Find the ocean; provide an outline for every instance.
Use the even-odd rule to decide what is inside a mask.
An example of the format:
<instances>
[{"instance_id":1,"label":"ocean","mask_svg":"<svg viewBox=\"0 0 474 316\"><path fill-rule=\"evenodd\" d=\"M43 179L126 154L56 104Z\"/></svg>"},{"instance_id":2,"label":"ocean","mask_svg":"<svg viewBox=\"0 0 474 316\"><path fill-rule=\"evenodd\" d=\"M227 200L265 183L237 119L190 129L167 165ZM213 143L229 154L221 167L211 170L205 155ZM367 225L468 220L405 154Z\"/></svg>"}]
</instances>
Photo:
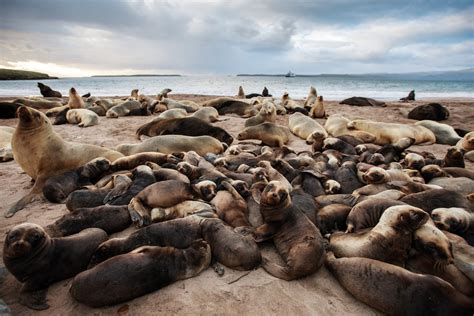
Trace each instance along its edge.
<instances>
[{"instance_id":1,"label":"ocean","mask_svg":"<svg viewBox=\"0 0 474 316\"><path fill-rule=\"evenodd\" d=\"M142 94L152 95L158 93L164 88L173 89L172 93L183 94L221 95L232 96L237 94L238 88L242 84L245 93L260 93L265 85L268 89L270 94L279 97L287 90L292 98L301 98L306 97L310 86L315 86L319 94L324 96L325 100L339 100L353 96L371 97L382 100L397 100L408 95L410 90L415 90L417 99L430 98L474 98L474 81L406 80L395 80L375 78L366 78L347 76L328 76L300 77L242 76L187 76L165 77L156 76L118 77L99 77L65 78L53 80L42 80L40 81L67 96L68 89L74 86L80 94L90 93L97 96L121 96L128 95L132 89L138 88ZM14 81L0 81L0 96L22 96L39 95L39 90L36 86L36 80L18 80Z\"/></svg>"}]
</instances>

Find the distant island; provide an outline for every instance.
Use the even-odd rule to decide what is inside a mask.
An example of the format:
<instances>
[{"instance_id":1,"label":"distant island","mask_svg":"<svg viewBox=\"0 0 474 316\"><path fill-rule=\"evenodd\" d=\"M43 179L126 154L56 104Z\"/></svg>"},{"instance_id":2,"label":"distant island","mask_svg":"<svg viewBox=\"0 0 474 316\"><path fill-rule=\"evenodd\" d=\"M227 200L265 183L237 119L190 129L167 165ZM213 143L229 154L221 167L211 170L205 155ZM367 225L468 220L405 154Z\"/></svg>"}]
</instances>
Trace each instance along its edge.
<instances>
[{"instance_id":1,"label":"distant island","mask_svg":"<svg viewBox=\"0 0 474 316\"><path fill-rule=\"evenodd\" d=\"M54 79L59 79L56 77L52 77L47 74L36 72L19 70L7 69L0 69L0 80L33 80Z\"/></svg>"},{"instance_id":2,"label":"distant island","mask_svg":"<svg viewBox=\"0 0 474 316\"><path fill-rule=\"evenodd\" d=\"M443 80L452 81L474 81L474 68L452 71L421 72L407 73L378 73L356 74L295 74L295 77L339 77L353 78L397 80L428 80L439 81ZM285 77L287 74L237 74L237 76L251 76L274 77Z\"/></svg>"},{"instance_id":3,"label":"distant island","mask_svg":"<svg viewBox=\"0 0 474 316\"><path fill-rule=\"evenodd\" d=\"M135 74L133 75L94 75L90 77L179 77L182 75L178 74Z\"/></svg>"}]
</instances>

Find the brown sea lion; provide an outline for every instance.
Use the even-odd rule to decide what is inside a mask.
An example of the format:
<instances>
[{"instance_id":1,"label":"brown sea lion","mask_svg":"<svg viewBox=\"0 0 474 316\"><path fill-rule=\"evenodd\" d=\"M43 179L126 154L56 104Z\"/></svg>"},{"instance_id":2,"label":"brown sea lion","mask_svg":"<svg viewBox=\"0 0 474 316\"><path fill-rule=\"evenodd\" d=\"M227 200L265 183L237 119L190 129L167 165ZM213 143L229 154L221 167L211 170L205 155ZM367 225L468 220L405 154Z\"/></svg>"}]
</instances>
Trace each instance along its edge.
<instances>
[{"instance_id":1,"label":"brown sea lion","mask_svg":"<svg viewBox=\"0 0 474 316\"><path fill-rule=\"evenodd\" d=\"M408 95L407 97L400 98L400 101L404 102L415 101L415 90L411 90Z\"/></svg>"},{"instance_id":2,"label":"brown sea lion","mask_svg":"<svg viewBox=\"0 0 474 316\"><path fill-rule=\"evenodd\" d=\"M466 196L458 192L450 190L444 189L434 189L411 194L410 194L402 198L401 201L416 207L418 207L431 214L432 210L437 208L450 207L457 207L464 208L470 210L474 209L473 203L468 200Z\"/></svg>"},{"instance_id":3,"label":"brown sea lion","mask_svg":"<svg viewBox=\"0 0 474 316\"><path fill-rule=\"evenodd\" d=\"M11 130L5 126L0 126L0 162L5 162L13 159L13 151L11 145L11 141L13 136L14 130L15 129Z\"/></svg>"},{"instance_id":4,"label":"brown sea lion","mask_svg":"<svg viewBox=\"0 0 474 316\"><path fill-rule=\"evenodd\" d=\"M357 174L356 164L351 161L345 161L337 170L334 175L334 179L340 184L341 188L340 193L346 194L350 194L363 186L363 183L359 181Z\"/></svg>"},{"instance_id":5,"label":"brown sea lion","mask_svg":"<svg viewBox=\"0 0 474 316\"><path fill-rule=\"evenodd\" d=\"M233 227L247 226L251 226L248 220L247 216L248 214L247 203L244 199L229 182L223 181L221 185L226 189L217 192L216 196L212 199L210 203L215 207L217 215L225 222L229 225Z\"/></svg>"},{"instance_id":6,"label":"brown sea lion","mask_svg":"<svg viewBox=\"0 0 474 316\"><path fill-rule=\"evenodd\" d=\"M474 282L474 248L472 242L470 244L463 238L455 234L445 231L443 231L450 241L452 246L452 250L454 257L454 263L458 269L462 271L470 280Z\"/></svg>"},{"instance_id":7,"label":"brown sea lion","mask_svg":"<svg viewBox=\"0 0 474 316\"><path fill-rule=\"evenodd\" d=\"M219 115L232 114L236 114L240 116L247 117L253 116L258 113L251 104L242 101L227 97L220 97L215 99L210 100L204 103L202 106L215 108L218 111Z\"/></svg>"},{"instance_id":8,"label":"brown sea lion","mask_svg":"<svg viewBox=\"0 0 474 316\"><path fill-rule=\"evenodd\" d=\"M104 157L111 161L115 160L123 155L119 152L93 145L77 143L66 142L54 131L50 122L46 116L39 111L23 106L18 109L19 122L12 139L12 147L15 160L20 166L35 182L31 192L22 198L10 207L5 214L6 217L10 217L23 208L41 193L45 182L49 177L60 174L78 167L98 157Z\"/></svg>"},{"instance_id":9,"label":"brown sea lion","mask_svg":"<svg viewBox=\"0 0 474 316\"><path fill-rule=\"evenodd\" d=\"M246 127L243 131L238 134L237 138L238 140L255 139L261 140L263 144L274 147L281 147L289 141L290 134L290 130L285 126L279 125L272 123L266 122L255 126Z\"/></svg>"},{"instance_id":10,"label":"brown sea lion","mask_svg":"<svg viewBox=\"0 0 474 316\"><path fill-rule=\"evenodd\" d=\"M470 194L470 193L474 192L474 180L464 177L458 177L454 178L448 177L439 177L431 180L429 182L430 185L434 185L466 195Z\"/></svg>"},{"instance_id":11,"label":"brown sea lion","mask_svg":"<svg viewBox=\"0 0 474 316\"><path fill-rule=\"evenodd\" d=\"M214 108L210 107L202 107L191 115L189 116L192 117L197 118L207 122L207 123L211 123L215 122L219 120L219 115L218 111Z\"/></svg>"},{"instance_id":12,"label":"brown sea lion","mask_svg":"<svg viewBox=\"0 0 474 316\"><path fill-rule=\"evenodd\" d=\"M318 95L316 90L312 85L309 90L307 98L305 99L304 106L305 108L310 109L315 101L316 101Z\"/></svg>"},{"instance_id":13,"label":"brown sea lion","mask_svg":"<svg viewBox=\"0 0 474 316\"><path fill-rule=\"evenodd\" d=\"M250 118L245 121L245 127L253 126L266 122L270 122L275 123L276 119L276 107L270 102L265 102L261 107L257 115Z\"/></svg>"},{"instance_id":14,"label":"brown sea lion","mask_svg":"<svg viewBox=\"0 0 474 316\"><path fill-rule=\"evenodd\" d=\"M40 90L40 94L41 93L43 97L53 97L62 98L62 94L58 91L56 91L52 89L48 86L38 81L37 86Z\"/></svg>"},{"instance_id":15,"label":"brown sea lion","mask_svg":"<svg viewBox=\"0 0 474 316\"><path fill-rule=\"evenodd\" d=\"M445 167L441 169L448 175L452 176L453 177L464 177L474 180L474 171L465 168L457 167Z\"/></svg>"},{"instance_id":16,"label":"brown sea lion","mask_svg":"<svg viewBox=\"0 0 474 316\"><path fill-rule=\"evenodd\" d=\"M159 289L176 281L189 278L197 275L209 266L211 259L211 249L203 239L195 240L187 249L179 249L171 247L143 246L129 253L112 258L78 275L73 279L70 291L71 295L78 301L92 307L97 307L115 304L129 300Z\"/></svg>"},{"instance_id":17,"label":"brown sea lion","mask_svg":"<svg viewBox=\"0 0 474 316\"><path fill-rule=\"evenodd\" d=\"M454 167L465 168L464 155L464 150L456 147L452 147L448 149L446 154L444 158L443 159L442 166L445 167Z\"/></svg>"},{"instance_id":18,"label":"brown sea lion","mask_svg":"<svg viewBox=\"0 0 474 316\"><path fill-rule=\"evenodd\" d=\"M359 300L372 307L388 315L418 315L422 314L439 315L471 315L474 308L474 301L458 291L446 281L434 276L414 273L394 265L367 258L340 258L336 259L333 253L328 253L325 264L343 287Z\"/></svg>"},{"instance_id":19,"label":"brown sea lion","mask_svg":"<svg viewBox=\"0 0 474 316\"><path fill-rule=\"evenodd\" d=\"M312 105L311 109L309 113L309 116L313 118L324 118L326 115L325 109L323 101L323 96L319 95L321 96L317 96L315 101Z\"/></svg>"},{"instance_id":20,"label":"brown sea lion","mask_svg":"<svg viewBox=\"0 0 474 316\"><path fill-rule=\"evenodd\" d=\"M301 113L297 112L289 116L289 121L288 126L292 133L301 138L305 140L308 144L312 143L312 135L317 132L327 137L327 133L323 126L322 126L317 122L311 118Z\"/></svg>"},{"instance_id":21,"label":"brown sea lion","mask_svg":"<svg viewBox=\"0 0 474 316\"><path fill-rule=\"evenodd\" d=\"M74 87L71 87L69 91L69 100L67 106L71 109L76 109L83 108L85 107L84 102L81 96L79 95Z\"/></svg>"},{"instance_id":22,"label":"brown sea lion","mask_svg":"<svg viewBox=\"0 0 474 316\"><path fill-rule=\"evenodd\" d=\"M352 97L343 100L338 104L345 104L355 106L375 106L386 107L386 106L385 102L375 100L371 98L361 97Z\"/></svg>"},{"instance_id":23,"label":"brown sea lion","mask_svg":"<svg viewBox=\"0 0 474 316\"><path fill-rule=\"evenodd\" d=\"M140 152L140 153L129 155L125 157L120 158L114 161L111 165L111 169L115 171L122 170L130 170L135 168L146 163L147 162L151 162L155 163L159 165L166 163L166 162L177 163L179 162L179 159L170 154L165 154L157 152Z\"/></svg>"},{"instance_id":24,"label":"brown sea lion","mask_svg":"<svg viewBox=\"0 0 474 316\"><path fill-rule=\"evenodd\" d=\"M276 277L286 280L291 280L309 275L317 271L322 265L324 258L324 250L323 239L317 227L302 213L293 207L288 188L277 181L271 181L266 186L260 196L260 210L264 219L264 224L256 228L255 235L257 242L272 239L278 252L285 262L283 266L276 263L264 257L262 265L267 272Z\"/></svg>"},{"instance_id":25,"label":"brown sea lion","mask_svg":"<svg viewBox=\"0 0 474 316\"><path fill-rule=\"evenodd\" d=\"M363 257L370 258L398 265L403 266L408 256L408 252L411 246L412 238L412 233L428 220L429 215L421 209L406 205L396 205L385 210L376 226L370 230L357 233L351 233L347 234L341 233L335 233L330 236L330 249L338 257Z\"/></svg>"},{"instance_id":26,"label":"brown sea lion","mask_svg":"<svg viewBox=\"0 0 474 316\"><path fill-rule=\"evenodd\" d=\"M25 106L27 106L34 109L48 109L59 108L63 106L62 102L56 101L52 101L41 99L36 99L18 98L20 99L16 99L11 103L17 104L21 104Z\"/></svg>"},{"instance_id":27,"label":"brown sea lion","mask_svg":"<svg viewBox=\"0 0 474 316\"><path fill-rule=\"evenodd\" d=\"M346 221L347 217L351 210L350 206L342 204L333 204L325 206L317 211L316 220L316 225L320 230L323 235L330 233L334 231L342 231L346 230Z\"/></svg>"},{"instance_id":28,"label":"brown sea lion","mask_svg":"<svg viewBox=\"0 0 474 316\"><path fill-rule=\"evenodd\" d=\"M35 310L43 310L49 308L46 299L47 290L48 286L56 282L69 278L86 269L91 256L99 244L108 239L107 235L103 230L95 228L87 229L75 235L61 238L51 238L40 226L30 223L24 223L15 226L7 233L3 250L3 260L7 269L23 284L20 293L20 303Z\"/></svg>"},{"instance_id":29,"label":"brown sea lion","mask_svg":"<svg viewBox=\"0 0 474 316\"><path fill-rule=\"evenodd\" d=\"M444 106L438 103L431 103L423 105L418 105L408 113L408 118L416 120L426 120L439 121L448 119L450 114L448 109Z\"/></svg>"},{"instance_id":30,"label":"brown sea lion","mask_svg":"<svg viewBox=\"0 0 474 316\"><path fill-rule=\"evenodd\" d=\"M452 207L450 208L437 208L431 211L431 215L434 222L437 227L443 230L463 236L466 234L474 234L474 214L470 212L463 208Z\"/></svg>"}]
</instances>

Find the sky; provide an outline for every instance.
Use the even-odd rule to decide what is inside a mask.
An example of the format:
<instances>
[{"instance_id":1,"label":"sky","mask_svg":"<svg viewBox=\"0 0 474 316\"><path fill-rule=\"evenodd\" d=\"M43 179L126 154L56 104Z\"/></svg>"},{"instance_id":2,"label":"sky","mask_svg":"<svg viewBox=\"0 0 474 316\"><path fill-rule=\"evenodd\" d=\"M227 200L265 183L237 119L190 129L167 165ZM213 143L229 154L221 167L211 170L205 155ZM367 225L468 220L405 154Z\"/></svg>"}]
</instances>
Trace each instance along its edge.
<instances>
[{"instance_id":1,"label":"sky","mask_svg":"<svg viewBox=\"0 0 474 316\"><path fill-rule=\"evenodd\" d=\"M240 73L285 73L290 70L298 74L409 72L456 70L474 67L474 1L361 0L357 1L337 0L330 1L308 0L234 0L193 1L181 0L142 1L96 0L0 0L0 67L44 72L54 76L68 77L113 74L145 74L232 75Z\"/></svg>"}]
</instances>

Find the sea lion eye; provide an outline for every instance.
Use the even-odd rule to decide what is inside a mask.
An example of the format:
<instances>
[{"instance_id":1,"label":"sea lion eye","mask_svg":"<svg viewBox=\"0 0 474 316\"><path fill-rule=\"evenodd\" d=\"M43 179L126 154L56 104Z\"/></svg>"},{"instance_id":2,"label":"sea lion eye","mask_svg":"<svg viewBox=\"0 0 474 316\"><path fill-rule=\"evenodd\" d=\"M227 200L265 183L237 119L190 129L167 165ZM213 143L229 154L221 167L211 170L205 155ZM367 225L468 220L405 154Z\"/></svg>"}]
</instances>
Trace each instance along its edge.
<instances>
[{"instance_id":1,"label":"sea lion eye","mask_svg":"<svg viewBox=\"0 0 474 316\"><path fill-rule=\"evenodd\" d=\"M18 235L14 233L12 235L11 233L8 237L8 239L11 243L12 242L18 239Z\"/></svg>"}]
</instances>

